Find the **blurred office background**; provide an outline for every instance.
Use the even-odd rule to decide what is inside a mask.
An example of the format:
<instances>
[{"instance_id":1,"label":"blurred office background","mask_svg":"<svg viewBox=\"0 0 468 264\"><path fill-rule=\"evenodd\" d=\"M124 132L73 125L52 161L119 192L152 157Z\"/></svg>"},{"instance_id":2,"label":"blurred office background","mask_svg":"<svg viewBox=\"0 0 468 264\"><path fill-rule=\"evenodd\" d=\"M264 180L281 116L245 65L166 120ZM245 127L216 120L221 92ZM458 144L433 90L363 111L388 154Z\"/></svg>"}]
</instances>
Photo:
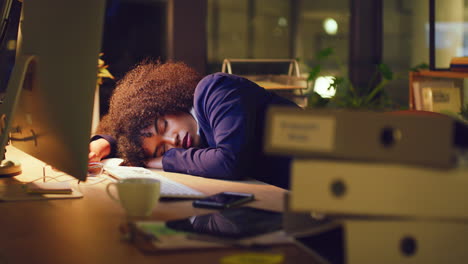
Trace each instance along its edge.
<instances>
[{"instance_id":1,"label":"blurred office background","mask_svg":"<svg viewBox=\"0 0 468 264\"><path fill-rule=\"evenodd\" d=\"M389 65L394 72L407 73L411 66L429 61L428 34L429 0L219 0L107 0L107 11L102 46L103 58L117 80L106 80L101 88L101 113L107 113L107 101L117 81L138 62L147 57L163 60L182 60L204 74L220 71L223 58L274 59L292 58L299 60L301 72L306 77L309 70L318 63L316 55L321 49L329 47L333 48L346 73L354 82L363 84L367 83L377 64L383 62ZM463 41L464 35L463 26L467 11L465 0L436 0L438 7L439 22L461 22L462 33L457 35L459 40L455 47L450 43L445 43L451 56L464 53ZM386 89L393 100L404 106L408 104L408 81L406 77L391 83ZM323 63L323 74L336 74L339 69L337 62ZM2 47L2 62L11 60L11 53L6 55L6 43ZM4 89L7 77L2 76L0 86ZM442 30L442 34L448 34L449 30ZM2 68L7 68L7 64L2 63ZM9 37L13 36L14 32L9 32ZM449 29L451 24L447 23Z\"/></svg>"}]
</instances>

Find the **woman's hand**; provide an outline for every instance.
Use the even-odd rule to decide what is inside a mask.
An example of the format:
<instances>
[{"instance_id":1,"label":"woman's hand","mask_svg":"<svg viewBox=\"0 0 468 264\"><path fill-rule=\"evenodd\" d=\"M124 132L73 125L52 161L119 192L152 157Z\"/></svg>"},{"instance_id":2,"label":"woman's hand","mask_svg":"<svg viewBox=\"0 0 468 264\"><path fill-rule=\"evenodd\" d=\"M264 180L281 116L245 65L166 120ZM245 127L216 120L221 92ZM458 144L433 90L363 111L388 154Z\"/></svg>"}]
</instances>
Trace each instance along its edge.
<instances>
[{"instance_id":1,"label":"woman's hand","mask_svg":"<svg viewBox=\"0 0 468 264\"><path fill-rule=\"evenodd\" d=\"M160 156L162 157L158 157L150 159L147 161L146 165L148 168L152 168L161 169L163 168L162 163L162 158L164 157Z\"/></svg>"},{"instance_id":2,"label":"woman's hand","mask_svg":"<svg viewBox=\"0 0 468 264\"><path fill-rule=\"evenodd\" d=\"M88 158L89 162L98 162L103 158L109 155L111 151L111 146L109 142L103 138L101 138L90 142L89 147L89 153Z\"/></svg>"}]
</instances>

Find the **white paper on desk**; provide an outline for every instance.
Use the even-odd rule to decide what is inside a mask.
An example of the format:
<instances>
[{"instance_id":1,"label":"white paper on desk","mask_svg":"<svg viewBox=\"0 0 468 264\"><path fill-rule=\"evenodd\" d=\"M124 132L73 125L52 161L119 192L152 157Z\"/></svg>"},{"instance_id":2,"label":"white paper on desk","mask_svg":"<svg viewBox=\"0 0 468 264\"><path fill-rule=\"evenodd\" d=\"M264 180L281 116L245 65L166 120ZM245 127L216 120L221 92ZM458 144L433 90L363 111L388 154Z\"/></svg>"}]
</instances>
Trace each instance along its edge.
<instances>
[{"instance_id":1,"label":"white paper on desk","mask_svg":"<svg viewBox=\"0 0 468 264\"><path fill-rule=\"evenodd\" d=\"M0 201L21 201L38 200L61 199L68 199L79 198L84 197L82 193L72 188L72 194L32 194L27 192L25 184L9 184L7 185L0 185Z\"/></svg>"},{"instance_id":2,"label":"white paper on desk","mask_svg":"<svg viewBox=\"0 0 468 264\"><path fill-rule=\"evenodd\" d=\"M101 160L101 164L102 162L104 166L118 166L122 164L123 163L123 159L119 158L109 158Z\"/></svg>"}]
</instances>

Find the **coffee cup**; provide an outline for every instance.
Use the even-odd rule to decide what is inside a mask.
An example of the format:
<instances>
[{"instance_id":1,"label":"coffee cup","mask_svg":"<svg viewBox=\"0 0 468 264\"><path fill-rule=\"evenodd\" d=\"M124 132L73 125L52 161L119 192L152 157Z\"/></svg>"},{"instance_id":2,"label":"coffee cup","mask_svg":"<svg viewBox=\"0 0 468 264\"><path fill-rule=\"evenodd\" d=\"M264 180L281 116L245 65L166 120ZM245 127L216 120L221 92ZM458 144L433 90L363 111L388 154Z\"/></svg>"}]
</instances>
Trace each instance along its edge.
<instances>
[{"instance_id":1,"label":"coffee cup","mask_svg":"<svg viewBox=\"0 0 468 264\"><path fill-rule=\"evenodd\" d=\"M142 178L131 178L129 179L123 179L116 182L109 183L106 187L106 191L110 198L120 204L124 209L129 217L141 217L150 216L160 197L160 181L156 179ZM118 197L113 194L111 190L113 185L117 189Z\"/></svg>"}]
</instances>

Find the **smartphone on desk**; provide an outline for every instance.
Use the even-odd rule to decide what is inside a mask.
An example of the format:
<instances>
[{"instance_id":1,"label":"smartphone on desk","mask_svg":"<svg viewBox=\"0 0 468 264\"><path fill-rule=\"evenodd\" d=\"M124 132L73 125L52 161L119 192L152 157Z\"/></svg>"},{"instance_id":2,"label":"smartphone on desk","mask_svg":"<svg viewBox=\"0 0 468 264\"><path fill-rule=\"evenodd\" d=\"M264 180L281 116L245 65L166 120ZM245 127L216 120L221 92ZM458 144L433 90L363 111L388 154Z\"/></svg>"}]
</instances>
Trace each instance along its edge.
<instances>
[{"instance_id":1,"label":"smartphone on desk","mask_svg":"<svg viewBox=\"0 0 468 264\"><path fill-rule=\"evenodd\" d=\"M231 192L222 192L217 194L193 201L193 206L201 208L220 209L224 209L229 208L243 204L254 200L254 194L249 193Z\"/></svg>"}]
</instances>

